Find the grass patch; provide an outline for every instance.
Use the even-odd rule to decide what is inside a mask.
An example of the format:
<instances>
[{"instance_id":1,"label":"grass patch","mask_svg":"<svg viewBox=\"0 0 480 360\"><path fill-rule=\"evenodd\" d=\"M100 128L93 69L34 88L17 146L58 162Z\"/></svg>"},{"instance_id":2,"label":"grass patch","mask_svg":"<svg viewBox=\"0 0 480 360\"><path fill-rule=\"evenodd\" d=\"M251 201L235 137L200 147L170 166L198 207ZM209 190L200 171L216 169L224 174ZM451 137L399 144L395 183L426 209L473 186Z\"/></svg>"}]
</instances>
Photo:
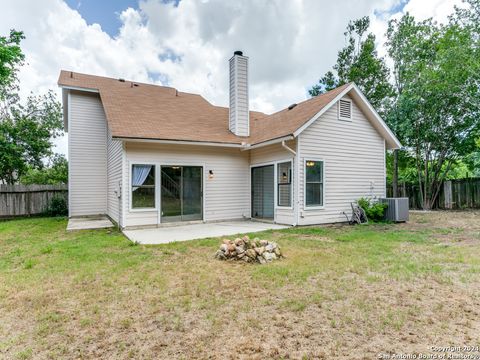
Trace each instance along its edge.
<instances>
[{"instance_id":1,"label":"grass patch","mask_svg":"<svg viewBox=\"0 0 480 360\"><path fill-rule=\"evenodd\" d=\"M476 242L462 247L460 239L477 239L480 229L462 221L464 214L457 212L454 224L438 220L435 213L415 216L409 224L371 224L364 226L301 227L250 235L278 242L287 257L264 266L214 260L213 255L221 239L216 238L154 246L135 245L114 229L66 232L66 218L35 218L0 222L0 358L208 358L224 358L233 353L245 358L335 358L345 353L358 353L358 344L368 344L372 337L385 340L385 349L400 348L406 352L416 343L469 343L478 340L475 290L479 286L480 246ZM365 347L361 350L371 359L376 353ZM232 342L231 334L241 334Z\"/></svg>"}]
</instances>

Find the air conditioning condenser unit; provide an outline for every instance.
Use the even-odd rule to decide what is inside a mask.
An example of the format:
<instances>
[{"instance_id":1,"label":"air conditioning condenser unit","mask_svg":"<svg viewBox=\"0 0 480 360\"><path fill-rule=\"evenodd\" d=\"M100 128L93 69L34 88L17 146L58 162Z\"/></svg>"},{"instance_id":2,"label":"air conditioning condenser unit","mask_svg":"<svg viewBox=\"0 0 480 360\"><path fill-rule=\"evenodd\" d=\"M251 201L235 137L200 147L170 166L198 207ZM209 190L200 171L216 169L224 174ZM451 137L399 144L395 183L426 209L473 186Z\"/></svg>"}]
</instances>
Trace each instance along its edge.
<instances>
[{"instance_id":1,"label":"air conditioning condenser unit","mask_svg":"<svg viewBox=\"0 0 480 360\"><path fill-rule=\"evenodd\" d=\"M394 222L405 222L409 220L409 198L380 198L379 201L383 203L387 203L388 205L385 215L385 219Z\"/></svg>"}]
</instances>

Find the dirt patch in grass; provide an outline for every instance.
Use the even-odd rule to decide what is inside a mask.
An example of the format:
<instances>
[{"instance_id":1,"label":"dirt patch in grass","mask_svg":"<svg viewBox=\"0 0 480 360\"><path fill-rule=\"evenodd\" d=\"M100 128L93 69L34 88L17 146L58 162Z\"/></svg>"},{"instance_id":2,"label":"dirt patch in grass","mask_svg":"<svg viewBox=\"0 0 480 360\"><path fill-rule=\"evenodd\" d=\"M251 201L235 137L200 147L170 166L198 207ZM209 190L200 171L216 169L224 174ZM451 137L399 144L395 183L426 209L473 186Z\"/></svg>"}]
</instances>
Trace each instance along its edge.
<instances>
[{"instance_id":1,"label":"dirt patch in grass","mask_svg":"<svg viewBox=\"0 0 480 360\"><path fill-rule=\"evenodd\" d=\"M471 210L469 211L434 211L426 212L416 211L410 213L410 221L401 226L411 231L429 231L438 240L445 244L464 245L480 245L480 210Z\"/></svg>"},{"instance_id":2,"label":"dirt patch in grass","mask_svg":"<svg viewBox=\"0 0 480 360\"><path fill-rule=\"evenodd\" d=\"M478 295L480 267L480 243L470 242L465 246L450 246L467 243L460 238L475 237L479 226L470 223L471 212L433 213L411 214L411 223L399 224L295 228L261 234L262 238L278 241L286 255L285 259L266 265L257 265L217 261L212 259L221 239L211 239L158 246L133 246L118 232L105 230L65 233L65 220L37 219L0 223L0 358L15 359L79 358L186 359L374 359L381 353L431 353L430 346L473 345L480 342L480 299Z\"/></svg>"}]
</instances>

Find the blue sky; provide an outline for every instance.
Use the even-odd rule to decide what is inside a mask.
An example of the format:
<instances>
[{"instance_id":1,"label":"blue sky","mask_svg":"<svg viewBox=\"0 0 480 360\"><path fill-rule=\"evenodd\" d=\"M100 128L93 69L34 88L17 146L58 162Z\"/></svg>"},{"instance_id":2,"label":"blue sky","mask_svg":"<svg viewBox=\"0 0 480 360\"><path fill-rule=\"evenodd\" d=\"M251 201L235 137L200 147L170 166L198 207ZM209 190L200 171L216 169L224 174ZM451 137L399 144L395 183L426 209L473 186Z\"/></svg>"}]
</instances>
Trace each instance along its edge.
<instances>
[{"instance_id":1,"label":"blue sky","mask_svg":"<svg viewBox=\"0 0 480 360\"><path fill-rule=\"evenodd\" d=\"M94 23L100 24L103 30L111 36L116 36L120 27L122 24L119 18L119 14L124 10L128 8L138 9L139 0L90 0L64 0L68 5L71 8L78 11L87 22L90 25ZM179 0L163 0L160 2L172 2L178 5Z\"/></svg>"},{"instance_id":2,"label":"blue sky","mask_svg":"<svg viewBox=\"0 0 480 360\"><path fill-rule=\"evenodd\" d=\"M115 36L118 32L119 27L122 25L119 16L120 12L130 7L136 9L138 8L138 0L120 0L110 1L88 0L65 0L69 7L78 11L87 22L89 24L97 23L101 25L102 29L111 36Z\"/></svg>"}]
</instances>

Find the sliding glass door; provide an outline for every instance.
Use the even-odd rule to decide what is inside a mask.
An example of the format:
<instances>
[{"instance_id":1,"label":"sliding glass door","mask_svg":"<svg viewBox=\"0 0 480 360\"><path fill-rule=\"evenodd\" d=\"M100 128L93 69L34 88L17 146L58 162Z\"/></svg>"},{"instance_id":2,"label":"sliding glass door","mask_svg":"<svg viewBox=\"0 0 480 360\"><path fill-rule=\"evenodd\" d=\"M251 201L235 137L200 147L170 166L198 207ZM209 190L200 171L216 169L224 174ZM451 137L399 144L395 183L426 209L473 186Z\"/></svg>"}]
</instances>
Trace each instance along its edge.
<instances>
[{"instance_id":1,"label":"sliding glass door","mask_svg":"<svg viewBox=\"0 0 480 360\"><path fill-rule=\"evenodd\" d=\"M191 166L161 166L161 214L162 222L173 222L184 221L203 220L202 201L203 190L202 178L203 168Z\"/></svg>"},{"instance_id":2,"label":"sliding glass door","mask_svg":"<svg viewBox=\"0 0 480 360\"><path fill-rule=\"evenodd\" d=\"M264 219L274 219L274 194L275 190L274 179L274 165L267 165L269 166L253 167L251 170L251 188L252 194L251 198L252 202L251 206L252 212L252 217Z\"/></svg>"}]
</instances>

